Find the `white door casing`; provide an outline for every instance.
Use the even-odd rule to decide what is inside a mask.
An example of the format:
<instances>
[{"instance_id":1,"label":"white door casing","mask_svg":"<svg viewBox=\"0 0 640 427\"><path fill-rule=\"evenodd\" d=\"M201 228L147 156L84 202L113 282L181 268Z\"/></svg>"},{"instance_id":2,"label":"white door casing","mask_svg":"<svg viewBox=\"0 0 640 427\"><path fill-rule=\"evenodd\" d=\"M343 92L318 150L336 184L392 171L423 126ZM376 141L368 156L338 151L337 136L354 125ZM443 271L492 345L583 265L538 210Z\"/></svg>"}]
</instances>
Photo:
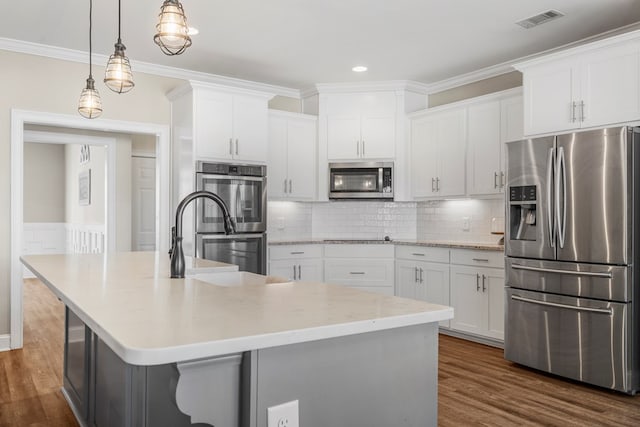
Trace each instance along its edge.
<instances>
[{"instance_id":1,"label":"white door casing","mask_svg":"<svg viewBox=\"0 0 640 427\"><path fill-rule=\"evenodd\" d=\"M24 126L29 124L111 132L149 134L156 136L157 148L158 173L156 178L158 193L156 200L156 207L158 214L157 230L168 230L157 234L157 247L163 251L168 250L169 244L171 186L170 149L170 126L157 124L104 119L87 120L78 115L72 115L11 109L11 262L10 279L11 283L10 349L22 348L23 342L23 312L22 265L20 261L22 246L23 212ZM108 250L114 250L115 246L109 245Z\"/></svg>"}]
</instances>

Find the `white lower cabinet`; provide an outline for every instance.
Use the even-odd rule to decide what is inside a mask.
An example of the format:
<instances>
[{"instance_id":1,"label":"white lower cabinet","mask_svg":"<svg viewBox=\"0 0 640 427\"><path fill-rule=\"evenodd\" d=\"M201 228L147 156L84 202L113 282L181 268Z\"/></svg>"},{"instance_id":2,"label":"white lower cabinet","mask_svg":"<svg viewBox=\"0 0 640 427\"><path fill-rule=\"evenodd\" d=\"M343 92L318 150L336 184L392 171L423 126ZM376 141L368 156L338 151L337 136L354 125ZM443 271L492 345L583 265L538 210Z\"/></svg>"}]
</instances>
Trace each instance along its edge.
<instances>
[{"instance_id":1,"label":"white lower cabinet","mask_svg":"<svg viewBox=\"0 0 640 427\"><path fill-rule=\"evenodd\" d=\"M324 281L328 283L337 284L388 295L394 295L394 245L338 244L326 244L325 248L324 261Z\"/></svg>"},{"instance_id":2,"label":"white lower cabinet","mask_svg":"<svg viewBox=\"0 0 640 427\"><path fill-rule=\"evenodd\" d=\"M421 300L440 305L449 305L449 249L414 246L396 246L396 267L395 290L396 296ZM449 321L440 321L440 326L449 327Z\"/></svg>"},{"instance_id":3,"label":"white lower cabinet","mask_svg":"<svg viewBox=\"0 0 640 427\"><path fill-rule=\"evenodd\" d=\"M269 247L269 275L275 276L284 277L294 281L319 282L323 282L322 245L278 245Z\"/></svg>"},{"instance_id":4,"label":"white lower cabinet","mask_svg":"<svg viewBox=\"0 0 640 427\"><path fill-rule=\"evenodd\" d=\"M454 317L450 323L451 329L500 340L504 340L504 269L457 265L452 264L450 270L450 304L454 309Z\"/></svg>"}]
</instances>

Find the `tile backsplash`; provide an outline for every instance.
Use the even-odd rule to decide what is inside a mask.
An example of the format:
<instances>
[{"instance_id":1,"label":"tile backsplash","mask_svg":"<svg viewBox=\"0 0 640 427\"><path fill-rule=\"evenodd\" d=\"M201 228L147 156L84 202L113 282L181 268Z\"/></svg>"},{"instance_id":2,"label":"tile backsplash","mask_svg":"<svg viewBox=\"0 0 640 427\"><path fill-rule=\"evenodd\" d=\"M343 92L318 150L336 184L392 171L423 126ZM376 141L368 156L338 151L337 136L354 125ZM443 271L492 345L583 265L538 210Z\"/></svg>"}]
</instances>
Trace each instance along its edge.
<instances>
[{"instance_id":1,"label":"tile backsplash","mask_svg":"<svg viewBox=\"0 0 640 427\"><path fill-rule=\"evenodd\" d=\"M415 239L416 233L416 203L373 201L346 201L344 202L329 202L313 204L312 231L313 238L332 239L381 239L388 236L394 239Z\"/></svg>"},{"instance_id":2,"label":"tile backsplash","mask_svg":"<svg viewBox=\"0 0 640 427\"><path fill-rule=\"evenodd\" d=\"M494 217L503 229L504 215L504 199L462 199L460 200L432 201L419 203L417 210L417 232L416 236L418 240L448 240L484 243L495 243L502 236L491 234L491 224Z\"/></svg>"},{"instance_id":3,"label":"tile backsplash","mask_svg":"<svg viewBox=\"0 0 640 427\"><path fill-rule=\"evenodd\" d=\"M501 237L491 234L492 219L496 217L498 224L504 219L504 201L500 199L464 199L444 201L413 202L356 201L303 203L299 202L268 202L268 231L270 240L339 239L381 239L388 235L391 239L411 240L448 240L484 243L495 242Z\"/></svg>"}]
</instances>

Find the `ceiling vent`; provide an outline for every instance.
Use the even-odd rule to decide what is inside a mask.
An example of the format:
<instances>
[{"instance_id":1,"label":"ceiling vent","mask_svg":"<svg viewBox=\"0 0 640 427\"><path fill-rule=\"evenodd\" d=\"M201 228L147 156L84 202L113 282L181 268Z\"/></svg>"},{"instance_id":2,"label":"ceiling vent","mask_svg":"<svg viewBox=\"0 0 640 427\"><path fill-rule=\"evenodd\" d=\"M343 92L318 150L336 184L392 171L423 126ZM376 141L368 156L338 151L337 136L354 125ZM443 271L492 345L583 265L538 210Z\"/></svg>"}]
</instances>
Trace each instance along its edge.
<instances>
[{"instance_id":1,"label":"ceiling vent","mask_svg":"<svg viewBox=\"0 0 640 427\"><path fill-rule=\"evenodd\" d=\"M529 29L542 24L561 17L565 15L557 10L550 10L520 21L515 23L526 29Z\"/></svg>"}]
</instances>

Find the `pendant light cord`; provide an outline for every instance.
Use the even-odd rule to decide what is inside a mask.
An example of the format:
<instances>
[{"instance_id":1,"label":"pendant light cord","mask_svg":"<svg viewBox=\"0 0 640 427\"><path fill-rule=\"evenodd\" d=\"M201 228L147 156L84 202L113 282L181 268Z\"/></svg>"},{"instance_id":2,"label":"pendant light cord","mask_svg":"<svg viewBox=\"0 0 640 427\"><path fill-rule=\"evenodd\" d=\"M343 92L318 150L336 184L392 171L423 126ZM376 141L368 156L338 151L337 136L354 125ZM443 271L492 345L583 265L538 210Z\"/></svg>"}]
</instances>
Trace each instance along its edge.
<instances>
[{"instance_id":1,"label":"pendant light cord","mask_svg":"<svg viewBox=\"0 0 640 427\"><path fill-rule=\"evenodd\" d=\"M118 43L121 43L121 0L118 0Z\"/></svg>"},{"instance_id":2,"label":"pendant light cord","mask_svg":"<svg viewBox=\"0 0 640 427\"><path fill-rule=\"evenodd\" d=\"M89 78L92 78L92 0L90 0L90 4L89 29L89 48L90 58L89 56L90 62L90 69Z\"/></svg>"}]
</instances>

